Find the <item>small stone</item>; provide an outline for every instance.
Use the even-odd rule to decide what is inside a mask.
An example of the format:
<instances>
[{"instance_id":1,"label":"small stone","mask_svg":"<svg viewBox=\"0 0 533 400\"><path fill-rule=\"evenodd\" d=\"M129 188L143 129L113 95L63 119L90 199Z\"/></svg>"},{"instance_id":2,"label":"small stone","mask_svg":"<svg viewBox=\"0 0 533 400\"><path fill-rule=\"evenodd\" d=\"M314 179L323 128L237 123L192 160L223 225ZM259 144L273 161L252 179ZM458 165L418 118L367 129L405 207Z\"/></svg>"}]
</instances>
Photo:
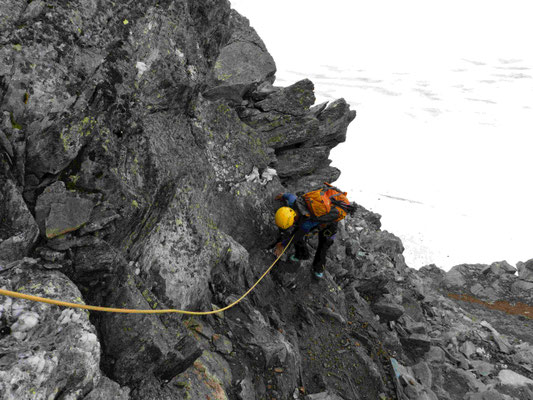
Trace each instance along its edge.
<instances>
[{"instance_id":1,"label":"small stone","mask_svg":"<svg viewBox=\"0 0 533 400\"><path fill-rule=\"evenodd\" d=\"M215 316L216 317L223 320L224 318L224 312L218 312L214 314ZM212 304L212 310L215 311L220 309L221 308L214 304Z\"/></svg>"},{"instance_id":2,"label":"small stone","mask_svg":"<svg viewBox=\"0 0 533 400\"><path fill-rule=\"evenodd\" d=\"M476 353L476 349L475 345L471 342L470 341L466 341L461 345L460 350L467 358L471 358L469 357L473 354Z\"/></svg>"},{"instance_id":3,"label":"small stone","mask_svg":"<svg viewBox=\"0 0 533 400\"><path fill-rule=\"evenodd\" d=\"M231 342L226 336L222 335L212 335L212 340L216 350L220 353L225 354L231 354L233 351L233 347Z\"/></svg>"},{"instance_id":4,"label":"small stone","mask_svg":"<svg viewBox=\"0 0 533 400\"><path fill-rule=\"evenodd\" d=\"M488 376L494 371L495 367L494 365L484 361L474 360L473 359L470 363L478 374L482 376Z\"/></svg>"}]
</instances>

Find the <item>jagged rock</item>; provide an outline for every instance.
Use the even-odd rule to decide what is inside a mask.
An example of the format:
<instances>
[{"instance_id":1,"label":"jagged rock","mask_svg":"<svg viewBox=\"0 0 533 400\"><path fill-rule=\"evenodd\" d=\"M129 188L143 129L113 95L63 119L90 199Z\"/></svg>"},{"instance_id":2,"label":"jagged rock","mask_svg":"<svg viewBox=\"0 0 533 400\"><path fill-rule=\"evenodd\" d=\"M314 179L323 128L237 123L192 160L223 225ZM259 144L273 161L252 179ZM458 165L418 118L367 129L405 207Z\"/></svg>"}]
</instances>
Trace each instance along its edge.
<instances>
[{"instance_id":1,"label":"jagged rock","mask_svg":"<svg viewBox=\"0 0 533 400\"><path fill-rule=\"evenodd\" d=\"M533 282L533 259L530 260L525 262L520 262L517 264L518 274L519 278L526 281Z\"/></svg>"},{"instance_id":2,"label":"jagged rock","mask_svg":"<svg viewBox=\"0 0 533 400\"><path fill-rule=\"evenodd\" d=\"M306 114L315 101L314 90L314 85L310 80L304 79L292 85L273 93L264 100L259 102L255 103L255 107L264 112L274 111L280 113L293 116L302 116Z\"/></svg>"},{"instance_id":3,"label":"jagged rock","mask_svg":"<svg viewBox=\"0 0 533 400\"><path fill-rule=\"evenodd\" d=\"M239 400L256 400L256 397L252 380L252 377L248 368L245 365L245 377L239 383L240 389L237 394Z\"/></svg>"},{"instance_id":4,"label":"jagged rock","mask_svg":"<svg viewBox=\"0 0 533 400\"><path fill-rule=\"evenodd\" d=\"M36 249L36 251L37 255L38 253L42 259L46 261L53 262L62 261L65 259L66 253L61 251L55 251L45 248L40 248Z\"/></svg>"},{"instance_id":5,"label":"jagged rock","mask_svg":"<svg viewBox=\"0 0 533 400\"><path fill-rule=\"evenodd\" d=\"M372 308L373 312L380 316L380 318L386 321L394 321L401 317L404 313L405 309L399 304L392 303L384 300L380 300L379 302L372 304L371 308Z\"/></svg>"},{"instance_id":6,"label":"jagged rock","mask_svg":"<svg viewBox=\"0 0 533 400\"><path fill-rule=\"evenodd\" d=\"M94 246L98 245L101 241L98 237L92 236L74 237L68 234L64 234L53 238L47 241L46 245L50 248L57 251L64 251L72 248L88 246Z\"/></svg>"},{"instance_id":7,"label":"jagged rock","mask_svg":"<svg viewBox=\"0 0 533 400\"><path fill-rule=\"evenodd\" d=\"M10 158L11 159L13 159L14 155L13 148L10 142L2 130L0 130L0 146L6 151Z\"/></svg>"},{"instance_id":8,"label":"jagged rock","mask_svg":"<svg viewBox=\"0 0 533 400\"><path fill-rule=\"evenodd\" d=\"M220 355L206 351L199 357L189 369L173 378L171 382L183 396L180 398L201 399L225 399L229 398L226 391L230 388L232 381L231 366Z\"/></svg>"},{"instance_id":9,"label":"jagged rock","mask_svg":"<svg viewBox=\"0 0 533 400\"><path fill-rule=\"evenodd\" d=\"M36 208L36 219L42 235L49 239L57 237L76 230L83 226L89 220L93 206L92 200L79 197L72 195L66 191L65 185L63 181L58 181L47 187L38 198Z\"/></svg>"},{"instance_id":10,"label":"jagged rock","mask_svg":"<svg viewBox=\"0 0 533 400\"><path fill-rule=\"evenodd\" d=\"M38 238L38 227L23 198L13 181L5 178L0 173L0 204L2 205L0 209L0 260L7 262L18 260L27 256Z\"/></svg>"},{"instance_id":11,"label":"jagged rock","mask_svg":"<svg viewBox=\"0 0 533 400\"><path fill-rule=\"evenodd\" d=\"M265 367L273 367L281 365L287 365L289 371L294 371L295 355L295 350L292 344L278 331L273 330L267 323L262 315L254 310L250 316L251 321L243 326L247 330L247 335L241 338L243 344L250 345L258 348L261 352L262 361ZM233 331L239 328L234 322L230 322L230 326L234 326Z\"/></svg>"},{"instance_id":12,"label":"jagged rock","mask_svg":"<svg viewBox=\"0 0 533 400\"><path fill-rule=\"evenodd\" d=\"M478 375L485 376L489 376L494 371L495 367L493 364L484 361L476 360L471 360L470 363L474 369L474 370Z\"/></svg>"},{"instance_id":13,"label":"jagged rock","mask_svg":"<svg viewBox=\"0 0 533 400\"><path fill-rule=\"evenodd\" d=\"M428 335L417 334L413 334L408 337L401 337L400 339L401 343L405 346L405 350L411 354L415 359L423 357L430 349L431 345L431 340Z\"/></svg>"},{"instance_id":14,"label":"jagged rock","mask_svg":"<svg viewBox=\"0 0 533 400\"><path fill-rule=\"evenodd\" d=\"M233 346L231 342L228 338L223 335L218 335L216 334L212 336L212 340L216 350L220 353L223 354L228 354L232 353L233 349Z\"/></svg>"},{"instance_id":15,"label":"jagged rock","mask_svg":"<svg viewBox=\"0 0 533 400\"><path fill-rule=\"evenodd\" d=\"M333 311L328 307L323 307L325 308L321 308L318 312L319 314L333 318L342 324L346 324L347 322L345 318L341 315L338 313Z\"/></svg>"},{"instance_id":16,"label":"jagged rock","mask_svg":"<svg viewBox=\"0 0 533 400\"><path fill-rule=\"evenodd\" d=\"M203 94L209 99L228 99L240 104L245 93L249 91L254 85L256 86L266 81L272 83L276 69L275 62L267 50L263 42L256 33L254 29L249 26L248 20L232 10L230 18L233 32L228 42L220 51L213 68L212 73L215 85Z\"/></svg>"},{"instance_id":17,"label":"jagged rock","mask_svg":"<svg viewBox=\"0 0 533 400\"><path fill-rule=\"evenodd\" d=\"M380 297L381 295L389 293L389 290L387 289L387 285L390 281L390 277L383 275L372 276L368 273L369 277L362 279L356 279L354 283L354 287L360 294L373 297Z\"/></svg>"},{"instance_id":18,"label":"jagged rock","mask_svg":"<svg viewBox=\"0 0 533 400\"><path fill-rule=\"evenodd\" d=\"M398 254L403 253L404 249L403 245L401 241L398 237L393 234L386 231L377 231L375 232L366 232L361 235L361 245L369 251L376 252L380 252L385 254L393 258Z\"/></svg>"},{"instance_id":19,"label":"jagged rock","mask_svg":"<svg viewBox=\"0 0 533 400\"><path fill-rule=\"evenodd\" d=\"M95 330L89 321L87 312L80 309L61 308L57 306L0 296L0 357L2 361L0 372L0 399L48 398L56 396L60 391L67 398L78 398L81 393L86 393L97 384L101 376L99 368L100 358L100 347ZM64 301L82 303L81 295L77 288L60 272L43 270L37 267L22 267L13 268L0 275L0 287L33 295L59 299Z\"/></svg>"},{"instance_id":20,"label":"jagged rock","mask_svg":"<svg viewBox=\"0 0 533 400\"><path fill-rule=\"evenodd\" d=\"M496 262L492 263L489 267L489 269L492 273L496 275L509 274L514 275L517 271L517 269L509 264L507 261L502 261L500 262Z\"/></svg>"},{"instance_id":21,"label":"jagged rock","mask_svg":"<svg viewBox=\"0 0 533 400\"><path fill-rule=\"evenodd\" d=\"M276 168L278 174L281 178L298 177L312 174L318 166L320 166L328 160L330 148L326 146L317 146L319 147L303 148L285 151L277 156L278 163Z\"/></svg>"},{"instance_id":22,"label":"jagged rock","mask_svg":"<svg viewBox=\"0 0 533 400\"><path fill-rule=\"evenodd\" d=\"M121 217L113 210L108 208L108 206L96 206L92 211L90 218L86 224L80 229L80 234L82 235L100 230L113 221Z\"/></svg>"},{"instance_id":23,"label":"jagged rock","mask_svg":"<svg viewBox=\"0 0 533 400\"><path fill-rule=\"evenodd\" d=\"M462 287L466 284L466 280L463 272L465 268L463 265L459 265L452 268L447 272L445 277L444 282L448 287Z\"/></svg>"},{"instance_id":24,"label":"jagged rock","mask_svg":"<svg viewBox=\"0 0 533 400\"><path fill-rule=\"evenodd\" d=\"M425 323L421 322L416 322L414 321L410 318L406 318L400 322L404 323L403 324L406 330L410 333L427 334L427 328Z\"/></svg>"},{"instance_id":25,"label":"jagged rock","mask_svg":"<svg viewBox=\"0 0 533 400\"><path fill-rule=\"evenodd\" d=\"M499 350L503 353L507 354L511 353L512 349L512 347L505 338L504 338L487 322L482 320L481 325L491 331L492 334L492 338L498 346Z\"/></svg>"},{"instance_id":26,"label":"jagged rock","mask_svg":"<svg viewBox=\"0 0 533 400\"><path fill-rule=\"evenodd\" d=\"M144 314L140 315L105 313L98 321L105 353L108 357L112 357L114 362L109 366L111 377L121 385L138 386L145 381L151 381L150 377L169 380L174 376L190 367L195 360L201 355L201 351L197 343L180 323L174 319L162 320L156 315ZM146 288L141 293L131 278L120 284L115 283L116 287L108 298L109 306L136 309L145 309L156 308L158 304L152 293Z\"/></svg>"}]
</instances>

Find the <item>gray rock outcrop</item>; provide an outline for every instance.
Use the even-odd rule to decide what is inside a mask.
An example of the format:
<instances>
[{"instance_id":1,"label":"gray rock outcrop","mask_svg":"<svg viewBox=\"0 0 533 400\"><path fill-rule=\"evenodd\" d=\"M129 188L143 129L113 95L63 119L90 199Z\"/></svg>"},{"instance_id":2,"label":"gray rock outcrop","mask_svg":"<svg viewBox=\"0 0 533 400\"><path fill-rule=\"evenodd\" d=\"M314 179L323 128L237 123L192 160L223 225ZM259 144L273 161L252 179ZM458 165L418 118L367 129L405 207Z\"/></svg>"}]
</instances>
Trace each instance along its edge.
<instances>
[{"instance_id":1,"label":"gray rock outcrop","mask_svg":"<svg viewBox=\"0 0 533 400\"><path fill-rule=\"evenodd\" d=\"M347 128L356 115L344 99L315 106L314 85L307 78L285 88L275 86L275 63L255 30L223 0L138 1L134 2L88 1L52 2L3 0L0 9L0 288L78 303L134 309L218 310L237 301L275 260L271 250L280 237L273 220L279 192L306 190L325 181L334 182L341 172L330 165L329 150L346 139ZM310 280L311 259L292 264L286 253L273 270L239 305L211 316L88 312L0 296L0 399L263 399L531 399L533 373L531 260L514 267L503 261L488 265L459 265L447 273L432 265L415 272L405 264L402 241L392 233L381 230L380 215L361 207L340 223L323 281ZM308 238L310 250L317 247L317 237Z\"/></svg>"}]
</instances>

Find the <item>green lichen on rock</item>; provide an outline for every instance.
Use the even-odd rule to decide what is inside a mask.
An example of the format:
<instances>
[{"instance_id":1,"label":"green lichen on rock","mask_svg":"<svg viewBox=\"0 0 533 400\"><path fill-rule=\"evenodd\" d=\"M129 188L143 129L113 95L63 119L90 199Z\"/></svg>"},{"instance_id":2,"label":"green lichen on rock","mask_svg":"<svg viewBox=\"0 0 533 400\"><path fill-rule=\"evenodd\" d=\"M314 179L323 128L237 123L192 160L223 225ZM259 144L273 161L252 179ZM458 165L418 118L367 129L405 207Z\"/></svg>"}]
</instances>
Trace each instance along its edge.
<instances>
[{"instance_id":1,"label":"green lichen on rock","mask_svg":"<svg viewBox=\"0 0 533 400\"><path fill-rule=\"evenodd\" d=\"M10 116L10 121L13 128L16 129L22 130L22 125L21 125L15 121L14 115L11 111Z\"/></svg>"}]
</instances>

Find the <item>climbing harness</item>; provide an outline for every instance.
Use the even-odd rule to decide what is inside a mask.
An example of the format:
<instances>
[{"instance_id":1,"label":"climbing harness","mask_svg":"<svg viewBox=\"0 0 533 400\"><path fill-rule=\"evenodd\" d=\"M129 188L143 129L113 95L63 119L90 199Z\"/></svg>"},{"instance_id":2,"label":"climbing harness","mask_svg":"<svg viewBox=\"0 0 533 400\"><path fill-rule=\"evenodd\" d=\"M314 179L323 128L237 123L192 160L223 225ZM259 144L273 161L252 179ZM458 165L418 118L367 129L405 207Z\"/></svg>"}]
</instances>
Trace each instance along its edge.
<instances>
[{"instance_id":1,"label":"climbing harness","mask_svg":"<svg viewBox=\"0 0 533 400\"><path fill-rule=\"evenodd\" d=\"M261 280L266 276L279 260L291 243L294 237L293 235L281 253L271 265L246 293L243 294L239 299L227 306L222 308L210 311L191 311L175 309L147 310L149 309L131 309L104 307L73 303L30 295L12 291L0 289L0 295L3 295L32 301L73 308L85 309L94 311L98 311L116 313L141 314L155 314L176 313L190 315L208 315L223 312L235 306L250 294Z\"/></svg>"}]
</instances>

